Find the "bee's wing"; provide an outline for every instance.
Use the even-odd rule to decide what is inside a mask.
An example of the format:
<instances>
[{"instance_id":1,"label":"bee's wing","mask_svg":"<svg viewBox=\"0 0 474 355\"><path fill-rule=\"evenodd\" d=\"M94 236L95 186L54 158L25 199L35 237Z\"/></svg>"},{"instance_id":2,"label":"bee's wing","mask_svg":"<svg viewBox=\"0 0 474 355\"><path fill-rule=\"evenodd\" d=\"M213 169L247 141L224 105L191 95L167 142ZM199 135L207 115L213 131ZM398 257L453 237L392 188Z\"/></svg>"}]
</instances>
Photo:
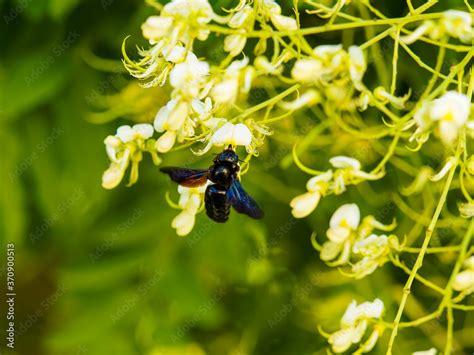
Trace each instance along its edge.
<instances>
[{"instance_id":1,"label":"bee's wing","mask_svg":"<svg viewBox=\"0 0 474 355\"><path fill-rule=\"evenodd\" d=\"M234 179L229 188L227 192L227 197L228 201L234 208L238 213L246 214L252 218L259 219L263 217L263 212L258 205L254 199L245 191L240 183L237 179Z\"/></svg>"},{"instance_id":2,"label":"bee's wing","mask_svg":"<svg viewBox=\"0 0 474 355\"><path fill-rule=\"evenodd\" d=\"M174 167L163 167L159 170L169 175L172 180L183 186L188 187L195 187L203 185L206 183L209 173L209 169L193 169Z\"/></svg>"}]
</instances>

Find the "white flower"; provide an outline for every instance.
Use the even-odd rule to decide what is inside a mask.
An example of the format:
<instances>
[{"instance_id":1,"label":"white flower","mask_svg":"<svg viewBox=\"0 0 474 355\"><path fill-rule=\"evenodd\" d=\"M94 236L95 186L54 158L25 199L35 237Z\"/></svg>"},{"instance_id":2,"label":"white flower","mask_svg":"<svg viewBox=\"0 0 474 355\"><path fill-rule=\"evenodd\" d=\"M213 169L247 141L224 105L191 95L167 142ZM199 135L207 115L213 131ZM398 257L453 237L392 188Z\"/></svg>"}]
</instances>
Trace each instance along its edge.
<instances>
[{"instance_id":1,"label":"white flower","mask_svg":"<svg viewBox=\"0 0 474 355\"><path fill-rule=\"evenodd\" d=\"M130 150L126 150L119 160L111 163L110 167L103 173L102 180L102 187L106 189L112 189L118 186L122 179L129 164Z\"/></svg>"},{"instance_id":2,"label":"white flower","mask_svg":"<svg viewBox=\"0 0 474 355\"><path fill-rule=\"evenodd\" d=\"M205 191L207 187L207 184L194 188L190 188L179 185L178 188L178 192L180 193L180 197L178 205L182 210L172 221L172 228L176 229L176 233L180 236L184 236L190 233L194 227L196 216L199 210L203 203L203 196Z\"/></svg>"},{"instance_id":3,"label":"white flower","mask_svg":"<svg viewBox=\"0 0 474 355\"><path fill-rule=\"evenodd\" d=\"M297 23L295 19L291 17L281 15L281 7L276 1L272 0L263 0L262 4L265 17L269 17L274 26L279 30L283 31L288 30L297 30Z\"/></svg>"},{"instance_id":4,"label":"white flower","mask_svg":"<svg viewBox=\"0 0 474 355\"><path fill-rule=\"evenodd\" d=\"M453 283L453 289L457 291L461 291L467 294L470 294L474 292L474 256L472 256L466 260L465 259L464 265L465 269L457 274Z\"/></svg>"},{"instance_id":5,"label":"white flower","mask_svg":"<svg viewBox=\"0 0 474 355\"><path fill-rule=\"evenodd\" d=\"M121 126L117 129L116 137L120 139L123 143L127 143L136 139L146 139L150 138L153 134L153 127L149 124L137 124L132 127L127 125Z\"/></svg>"},{"instance_id":6,"label":"white flower","mask_svg":"<svg viewBox=\"0 0 474 355\"><path fill-rule=\"evenodd\" d=\"M252 140L252 134L249 128L244 124L240 123L234 124L227 122L215 132L210 139L210 143L213 145L220 146L228 145L237 146L242 145L240 146L250 147Z\"/></svg>"},{"instance_id":7,"label":"white flower","mask_svg":"<svg viewBox=\"0 0 474 355\"><path fill-rule=\"evenodd\" d=\"M453 143L458 136L459 132L467 123L470 115L471 107L470 99L466 95L453 91L449 91L439 98L429 102L424 102L419 110L415 114L414 118L418 127L417 131L413 134L410 140L416 139L420 142L420 137L426 137L421 141L426 141L427 137L432 126L436 124L438 129L439 135L441 139L444 143L449 145Z\"/></svg>"},{"instance_id":8,"label":"white flower","mask_svg":"<svg viewBox=\"0 0 474 355\"><path fill-rule=\"evenodd\" d=\"M239 55L243 50L245 46L247 41L247 37L244 35L237 34L233 34L228 36L224 39L224 49L225 51L230 53L230 55L235 56Z\"/></svg>"},{"instance_id":9,"label":"white flower","mask_svg":"<svg viewBox=\"0 0 474 355\"><path fill-rule=\"evenodd\" d=\"M172 29L173 21L173 17L151 16L141 25L143 37L149 40L153 44L158 42L162 38L168 35Z\"/></svg>"},{"instance_id":10,"label":"white flower","mask_svg":"<svg viewBox=\"0 0 474 355\"><path fill-rule=\"evenodd\" d=\"M463 42L467 43L471 42L474 37L474 30L472 27L472 15L466 12L455 10L448 10L443 13L443 17L441 22L445 29L448 34L453 37L459 38Z\"/></svg>"},{"instance_id":11,"label":"white flower","mask_svg":"<svg viewBox=\"0 0 474 355\"><path fill-rule=\"evenodd\" d=\"M342 74L349 74L348 60L349 56L342 48L342 45L322 45L314 48L313 51L314 55L309 58L304 58L296 61L292 71L292 77L296 80L306 84L317 84L321 82L328 82L336 78L337 75Z\"/></svg>"},{"instance_id":12,"label":"white flower","mask_svg":"<svg viewBox=\"0 0 474 355\"><path fill-rule=\"evenodd\" d=\"M354 255L363 257L358 262L352 265L351 271L356 279L360 279L370 274L389 260L389 255L392 250L399 251L399 246L398 239L393 235L389 236L383 235L378 236L373 233L366 238L360 240L353 244L352 251Z\"/></svg>"},{"instance_id":13,"label":"white flower","mask_svg":"<svg viewBox=\"0 0 474 355\"><path fill-rule=\"evenodd\" d=\"M368 319L379 319L383 313L384 305L380 299L376 299L372 302L366 302L359 305L358 306L355 300L348 306L341 320L341 329L334 333L329 337L328 341L332 346L332 350L336 353L342 353L349 349L352 345L360 342L366 331L368 326ZM363 352L367 352L371 350L375 344L379 336L379 331L376 327L365 343L361 346L360 351Z\"/></svg>"},{"instance_id":14,"label":"white flower","mask_svg":"<svg viewBox=\"0 0 474 355\"><path fill-rule=\"evenodd\" d=\"M455 280L453 284L453 289L457 291L463 291L469 293L470 293L474 292L474 269L468 269L459 273L456 276Z\"/></svg>"},{"instance_id":15,"label":"white flower","mask_svg":"<svg viewBox=\"0 0 474 355\"><path fill-rule=\"evenodd\" d=\"M197 211L201 204L202 200L202 195L204 194L207 187L207 184L201 186L192 188L186 187L179 185L178 188L178 192L180 193L179 206L183 209L193 212L197 212Z\"/></svg>"},{"instance_id":16,"label":"white flower","mask_svg":"<svg viewBox=\"0 0 474 355\"><path fill-rule=\"evenodd\" d=\"M328 183L332 177L332 171L328 171L312 178L307 182L307 188L308 192L304 194L297 196L289 203L292 208L292 215L296 218L303 218L307 216L312 213L317 206L319 202L321 197L326 191L328 187Z\"/></svg>"},{"instance_id":17,"label":"white flower","mask_svg":"<svg viewBox=\"0 0 474 355\"><path fill-rule=\"evenodd\" d=\"M349 73L349 69L348 65L350 62L348 53L341 47L343 46L339 44L337 45L324 45L318 46L313 49L314 56L322 63L323 70L321 72L321 77L323 81L328 82L334 79L339 75L346 75Z\"/></svg>"},{"instance_id":18,"label":"white flower","mask_svg":"<svg viewBox=\"0 0 474 355\"><path fill-rule=\"evenodd\" d=\"M428 35L434 39L439 39L446 35L459 39L465 43L470 43L474 37L474 30L472 27L472 15L466 12L455 10L448 10L443 13L443 16L438 23L430 20L424 22L414 31L410 34L400 38L404 43L409 44L414 42L424 35Z\"/></svg>"},{"instance_id":19,"label":"white flower","mask_svg":"<svg viewBox=\"0 0 474 355\"><path fill-rule=\"evenodd\" d=\"M178 89L181 94L188 97L195 98L199 96L199 92L203 85L206 78L209 74L209 63L199 60L193 53L189 52L185 61L177 64L174 67L171 71L169 76L170 84L176 89Z\"/></svg>"},{"instance_id":20,"label":"white flower","mask_svg":"<svg viewBox=\"0 0 474 355\"><path fill-rule=\"evenodd\" d=\"M372 302L365 302L357 306L357 301L353 300L346 310L341 320L341 326L352 326L357 322L362 319L370 319L368 318L378 319L380 318L384 309L384 304L380 299L376 299Z\"/></svg>"},{"instance_id":21,"label":"white flower","mask_svg":"<svg viewBox=\"0 0 474 355\"><path fill-rule=\"evenodd\" d=\"M222 118L213 117L207 121L203 122L209 128L214 129L223 122L227 122L225 124L218 128L211 134L207 138L208 143L202 150L193 153L201 155L209 151L212 146L222 147L223 146L244 146L249 154L256 154L256 147L262 143L262 135L271 135L273 131L264 126L256 123L249 119L245 123L240 123L234 124ZM252 133L252 131L256 132L255 137Z\"/></svg>"},{"instance_id":22,"label":"white flower","mask_svg":"<svg viewBox=\"0 0 474 355\"><path fill-rule=\"evenodd\" d=\"M186 210L184 210L174 218L172 222L172 228L176 229L176 231L177 235L181 236L185 236L191 232L194 226L196 215Z\"/></svg>"},{"instance_id":23,"label":"white flower","mask_svg":"<svg viewBox=\"0 0 474 355\"><path fill-rule=\"evenodd\" d=\"M361 165L359 161L356 159L344 156L337 156L330 159L330 163L334 166L332 167L344 169L349 168L353 170L357 171L361 169Z\"/></svg>"},{"instance_id":24,"label":"white flower","mask_svg":"<svg viewBox=\"0 0 474 355\"><path fill-rule=\"evenodd\" d=\"M375 180L379 179L384 176L384 171L377 174L373 174L362 171L360 162L356 159L344 156L337 156L330 159L330 162L333 167L338 169L334 173L334 184L333 189L335 194L340 194L346 190L346 185L353 184L358 182L358 180Z\"/></svg>"},{"instance_id":25,"label":"white flower","mask_svg":"<svg viewBox=\"0 0 474 355\"><path fill-rule=\"evenodd\" d=\"M180 17L188 21L193 20L197 22L203 23L207 23L211 21L213 13L212 7L207 0L173 0L164 6L161 14L167 16L171 16Z\"/></svg>"},{"instance_id":26,"label":"white flower","mask_svg":"<svg viewBox=\"0 0 474 355\"><path fill-rule=\"evenodd\" d=\"M167 131L162 135L160 136L156 142L156 147L157 151L161 153L165 153L169 151L174 146L176 139L177 135L175 131Z\"/></svg>"},{"instance_id":27,"label":"white flower","mask_svg":"<svg viewBox=\"0 0 474 355\"><path fill-rule=\"evenodd\" d=\"M307 192L307 193L297 196L289 203L292 208L292 213L295 218L303 218L307 216L312 213L317 206L320 200L321 196L320 192Z\"/></svg>"},{"instance_id":28,"label":"white flower","mask_svg":"<svg viewBox=\"0 0 474 355\"><path fill-rule=\"evenodd\" d=\"M352 344L359 343L365 333L367 326L367 321L359 322L357 326L344 328L334 333L329 337L328 341L332 346L332 350L336 353L342 353L348 350Z\"/></svg>"},{"instance_id":29,"label":"white flower","mask_svg":"<svg viewBox=\"0 0 474 355\"><path fill-rule=\"evenodd\" d=\"M430 348L430 349L423 351L417 351L412 353L412 355L435 355L437 354L437 350L434 348Z\"/></svg>"},{"instance_id":30,"label":"white flower","mask_svg":"<svg viewBox=\"0 0 474 355\"><path fill-rule=\"evenodd\" d=\"M229 27L236 29L246 27L247 24L251 24L253 23L254 15L255 14L254 10L251 6L247 5L244 5L240 10L235 12L230 18L228 22Z\"/></svg>"},{"instance_id":31,"label":"white flower","mask_svg":"<svg viewBox=\"0 0 474 355\"><path fill-rule=\"evenodd\" d=\"M339 65L343 59L344 52L342 44L337 44L335 45L321 45L314 48L313 51L316 56L325 62L331 64Z\"/></svg>"},{"instance_id":32,"label":"white flower","mask_svg":"<svg viewBox=\"0 0 474 355\"><path fill-rule=\"evenodd\" d=\"M397 240L386 236L387 235L379 235L371 234L370 236L355 243L353 247L353 252L361 255L365 257L377 258L388 253L391 247L398 247L398 243Z\"/></svg>"},{"instance_id":33,"label":"white flower","mask_svg":"<svg viewBox=\"0 0 474 355\"><path fill-rule=\"evenodd\" d=\"M255 12L253 8L249 5L245 5L240 9L232 14L228 21L228 26L234 29L238 29L243 34L234 34L227 36L224 40L224 50L230 53L230 55L235 56L239 55L244 48L247 42L247 37L245 33L253 29L255 17Z\"/></svg>"},{"instance_id":34,"label":"white flower","mask_svg":"<svg viewBox=\"0 0 474 355\"><path fill-rule=\"evenodd\" d=\"M363 52L361 48L357 46L351 46L348 51L350 64L349 69L350 75L353 82L356 87L360 87L362 82L363 77L367 68L366 60Z\"/></svg>"},{"instance_id":35,"label":"white flower","mask_svg":"<svg viewBox=\"0 0 474 355\"><path fill-rule=\"evenodd\" d=\"M174 64L180 63L188 57L193 55L189 50L194 39L206 40L210 32L205 26L213 19L217 21L220 19L213 11L211 6L207 0L173 0L165 5L159 16L149 16L142 26L143 37L149 40L152 47L148 49L139 49L139 54L143 58L136 63L129 59L123 45L124 65L131 75L141 80L149 80L142 86L151 87L164 85ZM191 83L187 80L182 81L178 79L174 83L181 88L190 85L189 96L196 92L196 83ZM201 65L191 65L191 70L199 74L202 71L206 72L205 64ZM180 77L179 72L187 70L181 66L173 75ZM183 76L189 76L189 72Z\"/></svg>"},{"instance_id":36,"label":"white flower","mask_svg":"<svg viewBox=\"0 0 474 355\"><path fill-rule=\"evenodd\" d=\"M305 106L311 106L317 103L321 102L321 96L319 92L315 90L309 90L305 91L302 95L299 96L293 101L288 102L282 101L277 105L287 111L295 110L299 109Z\"/></svg>"},{"instance_id":37,"label":"white flower","mask_svg":"<svg viewBox=\"0 0 474 355\"><path fill-rule=\"evenodd\" d=\"M333 101L340 103L340 106L350 110L356 106L352 98L353 88L361 91L365 89L362 80L367 68L367 62L363 50L357 46L351 46L347 51L343 49L342 45L321 45L314 48L312 56L300 59L295 62L291 72L293 79L304 84L311 84L319 86L322 91L326 93L327 98ZM347 84L351 82L353 86Z\"/></svg>"},{"instance_id":38,"label":"white flower","mask_svg":"<svg viewBox=\"0 0 474 355\"><path fill-rule=\"evenodd\" d=\"M349 261L352 242L360 222L360 210L356 204L346 204L339 207L334 213L330 221L330 227L326 234L329 240L323 244L320 253L321 260L328 262L334 260L340 255L338 259L331 263L333 266L345 264Z\"/></svg>"},{"instance_id":39,"label":"white flower","mask_svg":"<svg viewBox=\"0 0 474 355\"><path fill-rule=\"evenodd\" d=\"M351 232L355 231L358 227L360 222L360 210L356 204L346 204L339 207L334 213L330 220L330 228L327 232L328 238L332 241L338 243L344 242L349 236Z\"/></svg>"},{"instance_id":40,"label":"white flower","mask_svg":"<svg viewBox=\"0 0 474 355\"><path fill-rule=\"evenodd\" d=\"M185 124L190 112L189 105L186 101L171 99L167 104L158 111L154 121L154 127L157 132L166 132L156 141L156 150L163 153L169 151L173 146L178 135L183 135L186 131Z\"/></svg>"},{"instance_id":41,"label":"white flower","mask_svg":"<svg viewBox=\"0 0 474 355\"><path fill-rule=\"evenodd\" d=\"M180 41L187 44L192 38L196 38L200 40L206 40L210 32L202 26L217 18L212 8L207 0L173 0L165 5L162 10L160 16L150 16L142 26L143 36L151 41L149 43L156 43L162 39L170 40L173 45Z\"/></svg>"},{"instance_id":42,"label":"white flower","mask_svg":"<svg viewBox=\"0 0 474 355\"><path fill-rule=\"evenodd\" d=\"M271 16L271 20L274 26L279 30L283 31L287 31L296 30L297 28L297 23L295 19L291 17L285 16L278 14L272 14Z\"/></svg>"},{"instance_id":43,"label":"white flower","mask_svg":"<svg viewBox=\"0 0 474 355\"><path fill-rule=\"evenodd\" d=\"M429 114L432 121L439 121L439 128L441 139L446 143L450 144L457 138L459 131L465 124L469 118L471 105L470 100L466 95L451 91L445 94L431 103Z\"/></svg>"},{"instance_id":44,"label":"white flower","mask_svg":"<svg viewBox=\"0 0 474 355\"><path fill-rule=\"evenodd\" d=\"M187 102L183 101L178 101L173 99L168 102L166 106L162 107L158 112L155 118L154 123L154 127L157 132L162 132L166 130L171 130L176 131L180 129L184 123L189 114L189 106Z\"/></svg>"},{"instance_id":45,"label":"white flower","mask_svg":"<svg viewBox=\"0 0 474 355\"><path fill-rule=\"evenodd\" d=\"M321 72L323 68L323 65L321 61L314 59L298 59L295 63L292 69L291 74L294 79L302 83L306 84L317 83L321 76Z\"/></svg>"},{"instance_id":46,"label":"white flower","mask_svg":"<svg viewBox=\"0 0 474 355\"><path fill-rule=\"evenodd\" d=\"M106 147L106 151L111 163L109 167L104 173L102 177L102 186L107 189L113 189L120 183L131 161L132 166L129 185L135 183L138 178L138 165L142 158L142 152L149 152L152 156L155 164L159 164L160 160L153 147L155 141L151 138L154 132L152 124L137 124L132 127L127 125L121 126L118 128L115 136L108 136L104 141Z\"/></svg>"},{"instance_id":47,"label":"white flower","mask_svg":"<svg viewBox=\"0 0 474 355\"><path fill-rule=\"evenodd\" d=\"M166 46L164 47L162 52L166 61L174 63L179 63L185 60L187 56L186 51L186 49L181 45L177 45L173 46Z\"/></svg>"},{"instance_id":48,"label":"white flower","mask_svg":"<svg viewBox=\"0 0 474 355\"><path fill-rule=\"evenodd\" d=\"M252 82L255 72L254 68L248 65L249 61L247 57L239 61L234 61L228 66L220 79L213 87L210 94L213 100L218 104L234 104L240 94L248 93L250 91Z\"/></svg>"},{"instance_id":49,"label":"white flower","mask_svg":"<svg viewBox=\"0 0 474 355\"><path fill-rule=\"evenodd\" d=\"M176 131L180 129L189 115L189 106L187 102L180 100L171 99L168 103L159 110L156 115L153 124L157 132L172 131Z\"/></svg>"}]
</instances>

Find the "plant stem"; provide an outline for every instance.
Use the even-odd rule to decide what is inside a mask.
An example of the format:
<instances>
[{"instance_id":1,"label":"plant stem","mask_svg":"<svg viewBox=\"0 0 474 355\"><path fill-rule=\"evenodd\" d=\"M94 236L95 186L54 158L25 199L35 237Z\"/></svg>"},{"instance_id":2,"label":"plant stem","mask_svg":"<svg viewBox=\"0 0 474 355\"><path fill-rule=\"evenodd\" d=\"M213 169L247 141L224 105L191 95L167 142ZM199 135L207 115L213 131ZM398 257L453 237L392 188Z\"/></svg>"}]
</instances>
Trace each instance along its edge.
<instances>
[{"instance_id":1,"label":"plant stem","mask_svg":"<svg viewBox=\"0 0 474 355\"><path fill-rule=\"evenodd\" d=\"M403 294L394 322L386 354L388 355L392 354L392 350L395 339L397 335L402 315L411 290L412 285L418 271L422 266L423 260L435 229L438 219L446 201L450 186L454 177L458 164L454 164L450 171L449 175L444 186L441 196L429 226L427 230L425 236L420 252L417 257L415 264L403 289ZM462 152L463 145L461 144L461 140L459 140L456 155L456 160L457 162Z\"/></svg>"}]
</instances>

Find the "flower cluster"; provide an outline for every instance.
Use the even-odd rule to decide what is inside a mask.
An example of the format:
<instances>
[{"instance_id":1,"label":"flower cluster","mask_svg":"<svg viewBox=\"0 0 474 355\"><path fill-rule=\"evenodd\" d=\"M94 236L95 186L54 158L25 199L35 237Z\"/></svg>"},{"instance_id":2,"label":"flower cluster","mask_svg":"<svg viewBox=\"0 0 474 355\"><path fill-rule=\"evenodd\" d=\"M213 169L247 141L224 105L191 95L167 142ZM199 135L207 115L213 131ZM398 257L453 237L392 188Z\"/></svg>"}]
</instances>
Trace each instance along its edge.
<instances>
[{"instance_id":1,"label":"flower cluster","mask_svg":"<svg viewBox=\"0 0 474 355\"><path fill-rule=\"evenodd\" d=\"M239 2L238 6L230 11L230 17L227 23L230 28L237 30L238 33L226 36L224 43L224 50L232 56L236 56L240 54L244 48L247 42L247 38L246 33L254 30L256 21L264 28L268 28L268 22L271 22L276 29L284 31L297 30L297 21L292 17L282 15L282 10L280 5L274 0L266 0L253 3L245 0ZM256 52L264 52L266 48L266 38L257 45Z\"/></svg>"},{"instance_id":2,"label":"flower cluster","mask_svg":"<svg viewBox=\"0 0 474 355\"><path fill-rule=\"evenodd\" d=\"M369 326L369 321L380 319L384 310L384 304L380 299L376 299L372 302L365 302L358 305L355 300L350 303L345 312L341 320L341 329L330 335L328 341L331 345L334 353L342 353L348 350L354 344L360 343L366 332ZM362 353L371 352L384 328L376 324L373 328L372 332L363 343L359 347L357 352Z\"/></svg>"},{"instance_id":3,"label":"flower cluster","mask_svg":"<svg viewBox=\"0 0 474 355\"><path fill-rule=\"evenodd\" d=\"M282 15L280 6L270 0L260 4L256 13L250 5L243 4L237 9L232 10L229 16L221 17L215 14L208 0L193 1L175 0L164 6L159 16L150 16L142 26L143 36L150 41L151 48L138 50L142 59L136 62L130 60L123 47L125 67L133 76L145 82L144 87L162 86L168 83L171 90L170 99L167 104L158 110L153 124L155 131L161 135L156 140L153 154L169 152L176 144L190 141L207 143L204 149L195 151L196 154L205 154L211 147L225 145L244 146L249 153L256 154L256 147L262 143L262 138L272 133L268 128L251 120L233 123L225 117L238 100L244 100L251 88L256 69L249 62L247 57L241 60L235 60L222 70L206 61L199 59L193 51L194 40L206 40L210 32L205 26L212 21L228 24L232 28L239 28L252 21L248 17L257 17L259 21L268 18L275 24L284 22L286 17ZM111 189L118 184L103 183ZM124 170L127 164L124 159L120 171ZM148 130L147 138L151 138L153 131ZM110 180L112 173L108 171L106 180ZM151 146L147 143L147 149L151 152ZM137 180L133 178L129 183L133 183ZM119 170L115 166L113 171ZM114 182L121 181L114 178Z\"/></svg>"},{"instance_id":4,"label":"flower cluster","mask_svg":"<svg viewBox=\"0 0 474 355\"><path fill-rule=\"evenodd\" d=\"M128 167L131 163L132 165L130 174L129 185L134 184L138 179L138 167L139 163L143 158L143 152L148 152L157 166L161 161L155 149L155 141L151 138L153 134L153 127L149 124L137 124L132 127L125 125L118 128L115 136L110 135L105 139L106 151L111 163L109 167L104 173L102 179L102 186L107 189L113 189L121 182Z\"/></svg>"},{"instance_id":5,"label":"flower cluster","mask_svg":"<svg viewBox=\"0 0 474 355\"><path fill-rule=\"evenodd\" d=\"M474 38L474 32L472 15L463 11L453 10L449 10L444 12L439 21L435 21L429 20L424 22L414 31L409 35L406 36L402 39L405 43L410 44L422 37L426 35L433 39L440 39L446 36L450 36L458 39L465 43L470 43Z\"/></svg>"},{"instance_id":6,"label":"flower cluster","mask_svg":"<svg viewBox=\"0 0 474 355\"><path fill-rule=\"evenodd\" d=\"M342 45L322 45L314 48L311 56L297 60L292 68L291 75L294 80L310 87L316 87L329 101L337 103L341 109L352 110L356 109L356 102L352 98L352 86L361 92L365 89L362 80L367 68L365 56L361 48L357 46L351 46L347 51L343 49Z\"/></svg>"},{"instance_id":7,"label":"flower cluster","mask_svg":"<svg viewBox=\"0 0 474 355\"><path fill-rule=\"evenodd\" d=\"M196 0L192 1L182 0L174 0L164 6L159 16L152 16L148 18L142 26L142 30L144 38L148 39L152 47L146 50L140 50L139 53L143 59L136 63L129 59L124 49L124 62L125 66L133 76L141 80L149 80L145 86L148 87L159 85L163 85L166 81L168 75L174 66L186 60L188 52L186 48L190 46L196 38L201 41L206 40L210 32L202 27L212 20L219 20L219 18L214 12L207 0Z\"/></svg>"},{"instance_id":8,"label":"flower cluster","mask_svg":"<svg viewBox=\"0 0 474 355\"><path fill-rule=\"evenodd\" d=\"M471 104L470 99L466 95L452 91L449 91L440 97L430 102L424 102L419 110L415 114L414 121L418 127L410 139L411 141L415 140L422 144L429 138L430 132L434 130L444 143L448 145L453 144L458 136L462 128L472 126L472 123L468 123L471 112Z\"/></svg>"},{"instance_id":9,"label":"flower cluster","mask_svg":"<svg viewBox=\"0 0 474 355\"><path fill-rule=\"evenodd\" d=\"M330 220L330 226L326 234L329 240L324 243L320 249L320 256L322 260L327 262L331 266L337 266L346 265L352 260L351 264L352 266L350 275L356 278L362 278L373 272L388 261L391 253L400 251L400 246L397 237L393 235L388 236L384 235L377 235L372 233L375 228L384 231L392 231L396 224L388 225L384 225L376 220L373 216L368 216L361 220L359 207L355 204L346 204L339 207L334 213Z\"/></svg>"},{"instance_id":10,"label":"flower cluster","mask_svg":"<svg viewBox=\"0 0 474 355\"><path fill-rule=\"evenodd\" d=\"M306 185L308 192L294 198L290 203L292 209L292 213L295 218L304 218L313 212L317 206L322 196L333 193L337 195L343 193L348 185L354 185L366 180L376 180L384 177L384 172L374 173L369 173L362 171L360 162L356 159L343 156L337 156L330 159L330 163L333 168L325 172L310 179Z\"/></svg>"}]
</instances>

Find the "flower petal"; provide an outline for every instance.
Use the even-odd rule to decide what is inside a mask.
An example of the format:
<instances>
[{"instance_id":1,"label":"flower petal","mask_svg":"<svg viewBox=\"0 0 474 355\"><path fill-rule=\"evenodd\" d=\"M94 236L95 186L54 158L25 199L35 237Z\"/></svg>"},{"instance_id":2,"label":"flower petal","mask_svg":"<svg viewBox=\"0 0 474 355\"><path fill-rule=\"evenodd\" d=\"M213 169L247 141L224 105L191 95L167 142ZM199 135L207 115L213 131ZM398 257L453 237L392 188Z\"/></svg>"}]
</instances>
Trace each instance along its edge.
<instances>
[{"instance_id":1,"label":"flower petal","mask_svg":"<svg viewBox=\"0 0 474 355\"><path fill-rule=\"evenodd\" d=\"M307 216L312 213L317 206L319 202L321 195L317 192L310 192L297 196L289 203L292 208L292 215L296 218L303 218Z\"/></svg>"},{"instance_id":2,"label":"flower petal","mask_svg":"<svg viewBox=\"0 0 474 355\"><path fill-rule=\"evenodd\" d=\"M361 165L359 161L357 159L345 156L337 156L332 158L328 161L336 168L343 168L341 169L350 168L355 170L359 170L361 169Z\"/></svg>"},{"instance_id":3,"label":"flower petal","mask_svg":"<svg viewBox=\"0 0 474 355\"><path fill-rule=\"evenodd\" d=\"M340 227L338 226L349 227L355 230L359 226L360 220L360 210L356 204L344 204L336 210L331 218L330 223L330 227L333 228Z\"/></svg>"}]
</instances>

